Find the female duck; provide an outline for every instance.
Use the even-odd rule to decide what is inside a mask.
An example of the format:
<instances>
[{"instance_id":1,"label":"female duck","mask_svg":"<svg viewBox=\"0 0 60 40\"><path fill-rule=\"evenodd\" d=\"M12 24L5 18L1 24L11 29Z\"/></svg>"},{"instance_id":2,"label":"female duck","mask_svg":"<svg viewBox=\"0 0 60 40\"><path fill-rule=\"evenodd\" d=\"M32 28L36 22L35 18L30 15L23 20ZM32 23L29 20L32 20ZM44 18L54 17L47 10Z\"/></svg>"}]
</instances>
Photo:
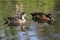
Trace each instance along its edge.
<instances>
[{"instance_id":1,"label":"female duck","mask_svg":"<svg viewBox=\"0 0 60 40\"><path fill-rule=\"evenodd\" d=\"M15 18L11 17L7 17L5 24L8 24L8 26L18 26L23 23L27 22L26 21L25 16L26 18L26 13L24 11L22 14L21 12L21 17L13 17Z\"/></svg>"},{"instance_id":2,"label":"female duck","mask_svg":"<svg viewBox=\"0 0 60 40\"><path fill-rule=\"evenodd\" d=\"M52 24L53 23L53 19L51 18L53 18L52 14L48 14L42 13L34 13L32 14L31 12L32 18L35 22L43 23L46 22L49 24Z\"/></svg>"}]
</instances>

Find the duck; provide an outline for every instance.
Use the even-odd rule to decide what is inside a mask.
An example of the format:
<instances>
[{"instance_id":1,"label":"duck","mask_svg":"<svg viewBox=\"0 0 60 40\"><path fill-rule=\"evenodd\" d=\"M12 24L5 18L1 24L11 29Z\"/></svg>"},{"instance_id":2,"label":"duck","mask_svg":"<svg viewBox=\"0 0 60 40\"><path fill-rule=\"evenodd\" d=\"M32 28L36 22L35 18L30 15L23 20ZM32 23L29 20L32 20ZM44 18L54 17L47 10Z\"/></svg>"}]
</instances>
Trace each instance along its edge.
<instances>
[{"instance_id":1,"label":"duck","mask_svg":"<svg viewBox=\"0 0 60 40\"><path fill-rule=\"evenodd\" d=\"M47 22L50 26L53 22L53 18L52 20L53 17L52 14L48 14L39 12L40 13L34 12L36 13L31 13L32 19L33 21L34 19L34 22L42 23Z\"/></svg>"},{"instance_id":2,"label":"duck","mask_svg":"<svg viewBox=\"0 0 60 40\"><path fill-rule=\"evenodd\" d=\"M25 13L21 13L21 17L8 17L4 20L7 22L4 23L9 25L7 26L17 26L26 22L26 18L25 20L26 14Z\"/></svg>"}]
</instances>

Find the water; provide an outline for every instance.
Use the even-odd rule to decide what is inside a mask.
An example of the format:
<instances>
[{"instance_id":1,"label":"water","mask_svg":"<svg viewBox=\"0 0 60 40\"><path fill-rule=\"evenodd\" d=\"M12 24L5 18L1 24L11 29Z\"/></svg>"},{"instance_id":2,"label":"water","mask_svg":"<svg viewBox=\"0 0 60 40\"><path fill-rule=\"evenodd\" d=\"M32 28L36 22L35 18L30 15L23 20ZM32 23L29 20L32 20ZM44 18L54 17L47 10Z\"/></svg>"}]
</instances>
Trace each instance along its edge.
<instances>
[{"instance_id":1,"label":"water","mask_svg":"<svg viewBox=\"0 0 60 40\"><path fill-rule=\"evenodd\" d=\"M22 31L17 32L17 35L14 36L11 36L9 37L9 40L15 40L15 39L12 39L17 37L17 39L16 40L60 40L60 34L56 34L56 33L54 33L54 27L52 27L52 25L49 26L49 25L46 24L46 23L37 23L37 22L32 22L29 27L29 30L28 31L27 30L24 32ZM0 36L2 36L2 38L0 38L0 40L7 40L8 37L5 36L5 34L4 34L4 30L1 30L1 33L0 34L2 34L2 35L0 35ZM51 27L51 28L50 27ZM47 28L47 29L46 29ZM49 28L50 28L50 29Z\"/></svg>"},{"instance_id":2,"label":"water","mask_svg":"<svg viewBox=\"0 0 60 40\"><path fill-rule=\"evenodd\" d=\"M13 27L10 29L8 27L3 26L3 24L4 23L3 20L4 20L4 18L8 17L8 16L14 16L17 15L18 16L19 16L18 13L16 15L14 11L16 11L16 7L15 6L17 5L15 4L16 2L5 1L5 2L2 1L2 2L0 1L0 8L1 10L0 10L0 40L60 40L60 12L56 12L56 13L54 13L56 15L56 22L55 21L53 25L49 25L47 23L36 23L36 22L33 22L30 24L30 26L29 26L29 30L27 30L25 32L20 31L20 27L17 28L17 27ZM54 5L54 2L52 1L51 5L47 5L50 4L49 1L48 2L46 1L47 2L46 5L44 5L45 2L42 2L43 0L39 0L39 2L38 1L36 2L35 2L36 0L34 1L32 0L32 1L30 1L28 0L28 1L23 1L24 2L23 4L24 4L24 10L30 15L29 12L34 12L35 11L35 12L39 12L42 11L42 12L45 12L46 11L46 12L49 12L50 9L51 9L52 12L53 13L53 11L52 8L54 8L54 7L52 7ZM60 3L59 1L58 2L56 2L55 6L57 6L55 7L56 9L54 10L59 11L59 9L60 8L58 4ZM20 2L18 2L18 6ZM49 7L49 8L46 8L46 7ZM14 13L11 15L11 13ZM42 4L41 6L40 4ZM56 14L59 13L59 14ZM2 26L2 29L1 29ZM47 4L47 3L49 3ZM45 6L47 6L45 7ZM26 8L26 7L28 7ZM40 8L40 7L42 7ZM41 8L43 8L41 9ZM49 8L51 8L49 9ZM8 10L8 9L10 9ZM46 9L44 10L44 9ZM32 17L30 16L30 17ZM14 0L15 1L15 0ZM4 4L4 5L3 5ZM30 4L31 4L31 5ZM39 5L38 4L39 4Z\"/></svg>"}]
</instances>

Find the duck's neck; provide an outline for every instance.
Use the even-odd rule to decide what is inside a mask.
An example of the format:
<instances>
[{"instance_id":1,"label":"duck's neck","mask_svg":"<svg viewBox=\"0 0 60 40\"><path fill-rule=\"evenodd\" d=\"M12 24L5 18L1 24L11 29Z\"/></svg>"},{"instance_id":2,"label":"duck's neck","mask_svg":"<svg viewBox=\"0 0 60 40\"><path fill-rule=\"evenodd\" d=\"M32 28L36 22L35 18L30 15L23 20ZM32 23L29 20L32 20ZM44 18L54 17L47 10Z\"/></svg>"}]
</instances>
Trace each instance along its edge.
<instances>
[{"instance_id":1,"label":"duck's neck","mask_svg":"<svg viewBox=\"0 0 60 40\"><path fill-rule=\"evenodd\" d=\"M25 22L26 20L22 14L22 21Z\"/></svg>"}]
</instances>

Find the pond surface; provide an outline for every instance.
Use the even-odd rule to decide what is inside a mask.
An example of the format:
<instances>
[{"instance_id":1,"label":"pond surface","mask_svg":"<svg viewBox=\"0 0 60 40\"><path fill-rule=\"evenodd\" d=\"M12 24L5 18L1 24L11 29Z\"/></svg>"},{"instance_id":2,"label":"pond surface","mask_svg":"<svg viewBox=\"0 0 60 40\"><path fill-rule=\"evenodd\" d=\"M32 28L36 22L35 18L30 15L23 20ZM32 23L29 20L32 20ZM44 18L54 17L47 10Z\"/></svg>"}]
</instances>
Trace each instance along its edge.
<instances>
[{"instance_id":1,"label":"pond surface","mask_svg":"<svg viewBox=\"0 0 60 40\"><path fill-rule=\"evenodd\" d=\"M5 30L0 30L1 32L0 31L0 36L2 36L2 38L0 38L0 40L56 40L60 40L60 34L54 33L55 28L54 27L53 25L49 25L46 23L41 23L33 22L33 20L29 27L29 30L24 31L26 32L20 31L16 33L18 34L14 36L10 35L9 37L5 36L4 31ZM19 29L20 29L20 27L16 28ZM9 39L7 39L7 38L8 38Z\"/></svg>"},{"instance_id":2,"label":"pond surface","mask_svg":"<svg viewBox=\"0 0 60 40\"><path fill-rule=\"evenodd\" d=\"M2 2L0 1L0 40L60 40L60 12L54 13L55 15L54 16L56 16L56 22L55 21L53 25L49 25L47 23L37 23L37 22L33 22L33 21L31 21L31 24L29 24L29 29L24 32L23 31L20 31L20 27L12 27L11 29L10 27L5 27L5 26L3 26L3 24L4 22L3 21L5 20L3 18L9 17L8 16L15 16L15 15L21 16L19 15L19 13L15 14L15 11L16 11L16 3L15 2L10 2L10 0L9 1L5 1L6 2L2 1ZM47 3L45 3L45 1L44 0L39 0L39 1L35 2L36 0L34 1L32 0L31 2L30 0L27 1L23 1L24 7L23 8L24 8L24 11L26 11L27 13L36 11L36 12L41 11L44 12L44 11L49 12L49 8L50 8L51 11L52 13L55 10L58 11L59 10L60 11L60 7L59 6L60 5L60 1L57 0L55 1L56 2L56 4L54 4L54 1L53 0L51 0L51 2L49 3L49 0L48 1L46 0ZM56 9L54 9L54 6L53 5L55 5L56 7L55 7ZM20 2L18 2L18 6ZM11 15L11 13L14 13ZM44 1L43 3L42 1ZM49 5L51 3L51 5ZM20 8L18 10L20 10ZM30 4L32 4L30 5ZM45 5L45 4L47 4ZM42 7L40 8L40 7ZM48 7L50 7L48 8ZM41 9L41 8L43 8ZM44 10L44 9L46 9ZM14 0L15 1L15 0ZM45 3L45 4L44 4ZM48 4L47 3L48 3ZM41 4L41 5L40 5ZM26 7L27 7L27 8ZM53 9L54 9L54 10ZM58 14L59 13L59 14Z\"/></svg>"}]
</instances>

